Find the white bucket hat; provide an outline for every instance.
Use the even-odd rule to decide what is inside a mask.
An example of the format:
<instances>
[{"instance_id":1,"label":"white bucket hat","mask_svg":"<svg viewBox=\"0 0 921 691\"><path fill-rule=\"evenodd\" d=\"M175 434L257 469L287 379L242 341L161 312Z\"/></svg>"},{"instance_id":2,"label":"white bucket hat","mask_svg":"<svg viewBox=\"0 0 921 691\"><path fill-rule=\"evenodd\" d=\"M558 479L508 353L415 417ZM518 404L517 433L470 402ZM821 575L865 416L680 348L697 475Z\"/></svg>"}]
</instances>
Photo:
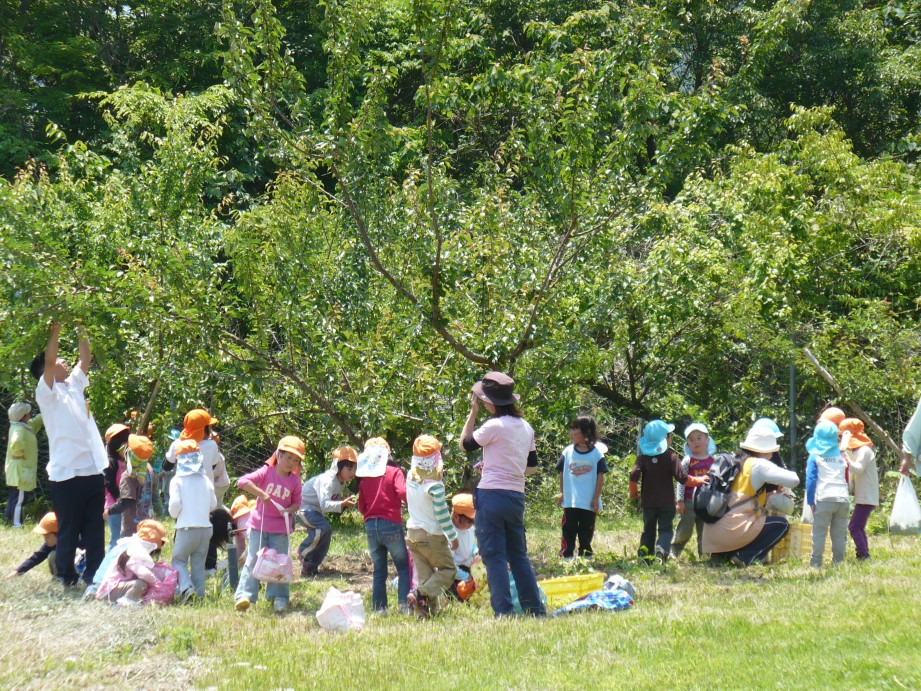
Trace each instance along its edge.
<instances>
[{"instance_id":1,"label":"white bucket hat","mask_svg":"<svg viewBox=\"0 0 921 691\"><path fill-rule=\"evenodd\" d=\"M756 425L749 430L745 439L740 445L742 449L756 453L771 453L779 451L780 447L774 434L771 430L763 426Z\"/></svg>"}]
</instances>

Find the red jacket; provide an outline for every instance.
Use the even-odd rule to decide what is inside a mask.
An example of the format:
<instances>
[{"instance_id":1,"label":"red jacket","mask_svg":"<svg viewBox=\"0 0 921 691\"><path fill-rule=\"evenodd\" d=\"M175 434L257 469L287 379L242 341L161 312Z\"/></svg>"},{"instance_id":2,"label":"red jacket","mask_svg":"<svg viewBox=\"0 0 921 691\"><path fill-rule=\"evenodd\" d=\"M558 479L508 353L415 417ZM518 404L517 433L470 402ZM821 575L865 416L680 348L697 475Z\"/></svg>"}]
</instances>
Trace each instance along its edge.
<instances>
[{"instance_id":1,"label":"red jacket","mask_svg":"<svg viewBox=\"0 0 921 691\"><path fill-rule=\"evenodd\" d=\"M388 465L383 476L371 478L371 477L360 478L358 507L365 521L374 518L379 518L396 523L402 524L402 504L406 504L406 488L404 472L396 466Z\"/></svg>"}]
</instances>

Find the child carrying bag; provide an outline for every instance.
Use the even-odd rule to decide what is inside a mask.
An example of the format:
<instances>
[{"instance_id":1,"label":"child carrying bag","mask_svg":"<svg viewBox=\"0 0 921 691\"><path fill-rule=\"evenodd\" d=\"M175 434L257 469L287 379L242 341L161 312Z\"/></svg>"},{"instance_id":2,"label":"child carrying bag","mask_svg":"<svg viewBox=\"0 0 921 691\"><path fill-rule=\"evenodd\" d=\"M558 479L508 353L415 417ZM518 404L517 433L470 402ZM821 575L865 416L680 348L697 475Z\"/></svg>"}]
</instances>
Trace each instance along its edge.
<instances>
[{"instance_id":1,"label":"child carrying bag","mask_svg":"<svg viewBox=\"0 0 921 691\"><path fill-rule=\"evenodd\" d=\"M253 570L253 578L263 583L293 583L293 562L288 554L281 554L275 549L261 546L257 553L257 560ZM291 531L288 514L283 513L287 534L290 538ZM272 502L282 512L282 508L274 501ZM263 533L260 529L260 545Z\"/></svg>"},{"instance_id":2,"label":"child carrying bag","mask_svg":"<svg viewBox=\"0 0 921 691\"><path fill-rule=\"evenodd\" d=\"M900 534L918 534L921 530L921 506L910 478L903 475L900 479L892 509L889 525L891 533Z\"/></svg>"}]
</instances>

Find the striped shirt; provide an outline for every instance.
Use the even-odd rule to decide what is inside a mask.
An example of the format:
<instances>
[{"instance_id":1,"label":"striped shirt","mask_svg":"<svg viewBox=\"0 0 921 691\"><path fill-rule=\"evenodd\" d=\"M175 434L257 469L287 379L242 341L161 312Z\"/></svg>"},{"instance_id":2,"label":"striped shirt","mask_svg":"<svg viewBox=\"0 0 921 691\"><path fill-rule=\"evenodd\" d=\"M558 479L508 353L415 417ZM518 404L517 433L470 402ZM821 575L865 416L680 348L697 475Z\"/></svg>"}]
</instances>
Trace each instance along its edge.
<instances>
[{"instance_id":1,"label":"striped shirt","mask_svg":"<svg viewBox=\"0 0 921 691\"><path fill-rule=\"evenodd\" d=\"M407 477L407 503L409 515L406 527L421 529L433 535L443 533L449 541L457 540L457 533L452 521L450 511L446 503L444 483L437 481L427 480L420 483Z\"/></svg>"}]
</instances>

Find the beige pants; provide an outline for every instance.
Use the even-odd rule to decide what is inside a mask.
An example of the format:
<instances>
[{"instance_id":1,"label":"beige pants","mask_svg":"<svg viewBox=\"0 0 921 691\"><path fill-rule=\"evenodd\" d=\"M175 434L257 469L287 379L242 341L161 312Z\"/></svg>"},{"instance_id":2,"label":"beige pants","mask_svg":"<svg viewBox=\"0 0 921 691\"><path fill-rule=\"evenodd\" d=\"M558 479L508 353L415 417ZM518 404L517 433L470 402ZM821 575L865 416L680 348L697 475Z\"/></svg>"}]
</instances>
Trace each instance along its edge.
<instances>
[{"instance_id":1,"label":"beige pants","mask_svg":"<svg viewBox=\"0 0 921 691\"><path fill-rule=\"evenodd\" d=\"M132 581L127 581L114 586L108 594L108 598L109 602L115 602L123 596L131 600L138 602L142 599L149 586L147 582L140 579Z\"/></svg>"},{"instance_id":2,"label":"beige pants","mask_svg":"<svg viewBox=\"0 0 921 691\"><path fill-rule=\"evenodd\" d=\"M430 599L430 609L436 612L438 599L453 583L456 569L448 541L444 535L433 535L422 529L410 528L407 532L406 543L413 557L417 580L417 591Z\"/></svg>"}]
</instances>

